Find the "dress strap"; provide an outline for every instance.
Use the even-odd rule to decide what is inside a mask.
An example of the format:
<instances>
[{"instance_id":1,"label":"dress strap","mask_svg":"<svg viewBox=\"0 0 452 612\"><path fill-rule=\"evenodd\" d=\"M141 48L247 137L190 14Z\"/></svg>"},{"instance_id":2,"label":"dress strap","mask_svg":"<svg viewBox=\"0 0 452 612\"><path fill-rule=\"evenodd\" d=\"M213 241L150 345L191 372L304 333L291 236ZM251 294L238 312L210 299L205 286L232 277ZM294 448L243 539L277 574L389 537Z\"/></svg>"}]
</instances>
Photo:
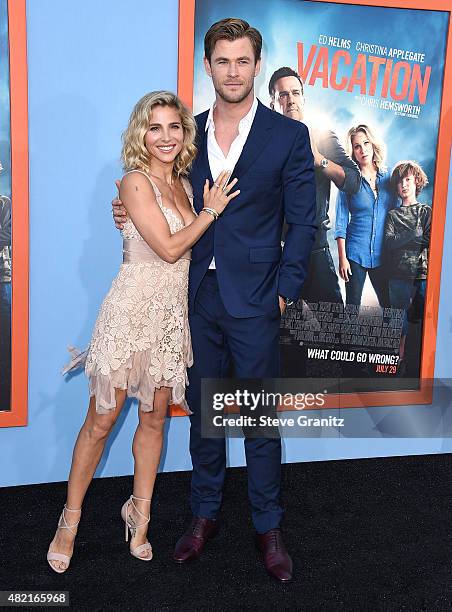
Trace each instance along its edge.
<instances>
[{"instance_id":1,"label":"dress strap","mask_svg":"<svg viewBox=\"0 0 452 612\"><path fill-rule=\"evenodd\" d=\"M160 191L157 186L152 180L145 172L138 169L134 169L127 172L122 176L125 176L133 172L137 172L143 174L149 181L152 187L156 197L159 207L162 208L163 204L162 199L162 195Z\"/></svg>"}]
</instances>

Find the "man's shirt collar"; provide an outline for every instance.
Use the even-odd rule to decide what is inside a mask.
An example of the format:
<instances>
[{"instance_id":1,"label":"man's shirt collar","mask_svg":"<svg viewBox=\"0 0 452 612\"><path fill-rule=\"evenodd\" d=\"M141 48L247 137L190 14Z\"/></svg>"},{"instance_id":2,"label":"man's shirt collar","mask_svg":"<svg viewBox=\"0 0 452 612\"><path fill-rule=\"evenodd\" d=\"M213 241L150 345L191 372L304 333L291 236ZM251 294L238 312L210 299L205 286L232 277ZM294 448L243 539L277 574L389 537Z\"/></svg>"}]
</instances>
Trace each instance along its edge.
<instances>
[{"instance_id":1,"label":"man's shirt collar","mask_svg":"<svg viewBox=\"0 0 452 612\"><path fill-rule=\"evenodd\" d=\"M254 95L253 103L248 113L240 120L238 128L239 134L247 127L250 127L254 119L258 104L258 99ZM215 102L210 108L205 127L206 133L211 125L214 131L215 127L213 114L215 106Z\"/></svg>"}]
</instances>

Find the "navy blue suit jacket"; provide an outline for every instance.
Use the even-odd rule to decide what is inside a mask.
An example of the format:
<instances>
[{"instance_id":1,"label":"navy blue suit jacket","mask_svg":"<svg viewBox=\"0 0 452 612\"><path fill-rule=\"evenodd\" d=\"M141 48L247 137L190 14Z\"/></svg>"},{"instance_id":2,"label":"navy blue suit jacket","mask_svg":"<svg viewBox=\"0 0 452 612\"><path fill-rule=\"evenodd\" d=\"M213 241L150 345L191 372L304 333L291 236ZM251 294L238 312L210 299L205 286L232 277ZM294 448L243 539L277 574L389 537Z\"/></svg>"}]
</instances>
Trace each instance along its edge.
<instances>
[{"instance_id":1,"label":"navy blue suit jacket","mask_svg":"<svg viewBox=\"0 0 452 612\"><path fill-rule=\"evenodd\" d=\"M278 294L297 301L307 274L307 268L316 230L316 205L313 161L308 130L304 124L285 117L267 108L259 102L250 132L232 176L238 178L237 188L241 190L240 194L230 202L218 220L213 223L192 249L189 289L189 306L192 311L198 288L214 255L219 289L225 308L230 315L241 318L257 316L272 312L279 307ZM208 160L206 123L208 115L207 111L196 117L198 128L198 153L191 170L190 178L193 189L195 209L199 212L203 206L203 189L206 177L213 183ZM284 248L280 248L284 217L288 226Z\"/></svg>"}]
</instances>

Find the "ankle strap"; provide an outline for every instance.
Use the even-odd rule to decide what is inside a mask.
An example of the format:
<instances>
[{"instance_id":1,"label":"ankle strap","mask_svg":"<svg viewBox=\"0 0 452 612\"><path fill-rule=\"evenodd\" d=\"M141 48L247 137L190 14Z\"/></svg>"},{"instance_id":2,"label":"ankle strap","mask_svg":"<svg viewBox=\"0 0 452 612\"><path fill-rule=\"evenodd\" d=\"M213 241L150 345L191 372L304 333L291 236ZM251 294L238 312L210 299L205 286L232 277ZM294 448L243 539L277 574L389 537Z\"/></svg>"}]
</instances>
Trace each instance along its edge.
<instances>
[{"instance_id":1,"label":"ankle strap","mask_svg":"<svg viewBox=\"0 0 452 612\"><path fill-rule=\"evenodd\" d=\"M141 518L145 520L145 522L139 525L136 525L136 527L140 527L150 522L150 516L145 515L139 510L134 502L134 500L150 502L152 501L150 499L140 498L133 495L131 495L129 499L131 505L132 505L134 509ZM128 520L129 505L127 505L126 512L126 516Z\"/></svg>"},{"instance_id":2,"label":"ankle strap","mask_svg":"<svg viewBox=\"0 0 452 612\"><path fill-rule=\"evenodd\" d=\"M69 525L66 520L65 513L67 511L77 512L79 512L82 510L76 510L68 508L67 508L66 504L65 504L59 520L58 527L60 529L66 529L70 531L74 536L77 533L73 530L80 524L80 518L76 523Z\"/></svg>"},{"instance_id":3,"label":"ankle strap","mask_svg":"<svg viewBox=\"0 0 452 612\"><path fill-rule=\"evenodd\" d=\"M64 508L66 511L75 512L81 512L81 508L79 509L72 509L68 507L67 506L65 503Z\"/></svg>"},{"instance_id":4,"label":"ankle strap","mask_svg":"<svg viewBox=\"0 0 452 612\"><path fill-rule=\"evenodd\" d=\"M134 499L140 501L144 501L151 502L151 500L150 499L140 498L133 495L131 495L130 499L132 500Z\"/></svg>"}]
</instances>

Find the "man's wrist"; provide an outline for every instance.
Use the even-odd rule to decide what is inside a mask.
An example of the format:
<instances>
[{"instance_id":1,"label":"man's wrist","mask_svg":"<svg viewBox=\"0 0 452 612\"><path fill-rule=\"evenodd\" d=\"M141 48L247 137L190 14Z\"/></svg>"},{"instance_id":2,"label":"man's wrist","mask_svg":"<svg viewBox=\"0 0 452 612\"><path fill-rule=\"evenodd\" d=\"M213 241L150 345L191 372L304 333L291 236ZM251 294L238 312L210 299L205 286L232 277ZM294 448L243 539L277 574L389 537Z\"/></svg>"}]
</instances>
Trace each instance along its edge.
<instances>
[{"instance_id":1,"label":"man's wrist","mask_svg":"<svg viewBox=\"0 0 452 612\"><path fill-rule=\"evenodd\" d=\"M294 304L294 300L291 300L291 299L284 296L280 294L279 296L284 302L286 306L290 306Z\"/></svg>"}]
</instances>

